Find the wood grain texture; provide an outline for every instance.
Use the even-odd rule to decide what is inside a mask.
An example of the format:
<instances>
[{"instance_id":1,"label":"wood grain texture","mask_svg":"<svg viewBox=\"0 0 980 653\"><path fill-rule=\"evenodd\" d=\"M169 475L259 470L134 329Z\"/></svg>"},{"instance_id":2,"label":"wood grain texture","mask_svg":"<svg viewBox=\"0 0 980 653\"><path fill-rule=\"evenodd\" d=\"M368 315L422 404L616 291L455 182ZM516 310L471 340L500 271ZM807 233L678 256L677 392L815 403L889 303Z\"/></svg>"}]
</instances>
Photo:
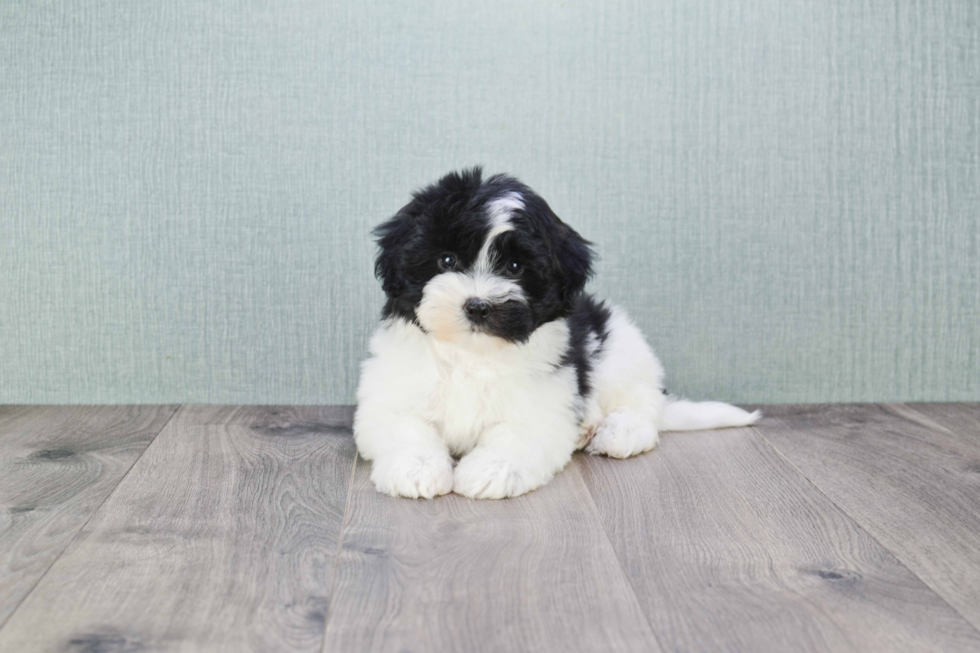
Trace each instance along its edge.
<instances>
[{"instance_id":1,"label":"wood grain texture","mask_svg":"<svg viewBox=\"0 0 980 653\"><path fill-rule=\"evenodd\" d=\"M0 406L0 627L108 496L176 410L177 406L60 406L38 407Z\"/></svg>"},{"instance_id":2,"label":"wood grain texture","mask_svg":"<svg viewBox=\"0 0 980 653\"><path fill-rule=\"evenodd\" d=\"M0 632L0 651L170 651L317 651L320 647L355 449L349 432L350 408L243 408L185 407L180 411Z\"/></svg>"},{"instance_id":3,"label":"wood grain texture","mask_svg":"<svg viewBox=\"0 0 980 653\"><path fill-rule=\"evenodd\" d=\"M976 651L980 645L980 633L791 467L751 429L669 434L658 451L625 461L583 457L577 460L616 552L660 641L666 650L701 651Z\"/></svg>"},{"instance_id":4,"label":"wood grain texture","mask_svg":"<svg viewBox=\"0 0 980 653\"><path fill-rule=\"evenodd\" d=\"M660 649L617 562L577 469L572 465L544 487L526 496L504 501L476 501L452 495L429 501L394 499L377 493L369 480L369 464L362 461L357 466L337 578L337 591L327 625L323 651L656 651Z\"/></svg>"},{"instance_id":5,"label":"wood grain texture","mask_svg":"<svg viewBox=\"0 0 980 653\"><path fill-rule=\"evenodd\" d=\"M934 424L954 433L964 440L980 445L980 402L962 403L910 403L893 405L894 409L913 421L922 421L922 417L932 420Z\"/></svg>"},{"instance_id":6,"label":"wood grain texture","mask_svg":"<svg viewBox=\"0 0 980 653\"><path fill-rule=\"evenodd\" d=\"M974 625L980 629L980 438L976 426L970 427L970 415L977 415L975 405L956 408L947 406L859 405L816 405L769 407L766 419L758 425L758 431L799 470Z\"/></svg>"}]
</instances>

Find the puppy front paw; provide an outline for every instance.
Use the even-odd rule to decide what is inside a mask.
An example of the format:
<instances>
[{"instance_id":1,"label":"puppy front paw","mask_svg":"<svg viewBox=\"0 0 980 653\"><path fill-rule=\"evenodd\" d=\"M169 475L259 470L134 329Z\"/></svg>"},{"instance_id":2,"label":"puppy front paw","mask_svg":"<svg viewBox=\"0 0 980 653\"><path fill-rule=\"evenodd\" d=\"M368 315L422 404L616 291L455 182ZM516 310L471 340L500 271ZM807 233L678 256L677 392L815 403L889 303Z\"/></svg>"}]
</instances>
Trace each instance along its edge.
<instances>
[{"instance_id":1,"label":"puppy front paw","mask_svg":"<svg viewBox=\"0 0 980 653\"><path fill-rule=\"evenodd\" d=\"M448 455L424 453L420 454L406 453L402 455L391 455L372 461L371 479L379 492L395 497L424 498L428 499L451 492L454 480L452 462Z\"/></svg>"},{"instance_id":2,"label":"puppy front paw","mask_svg":"<svg viewBox=\"0 0 980 653\"><path fill-rule=\"evenodd\" d=\"M498 499L519 496L539 487L548 481L552 475L537 474L504 456L485 451L476 450L463 458L457 465L454 476L453 492L472 498L487 499Z\"/></svg>"}]
</instances>

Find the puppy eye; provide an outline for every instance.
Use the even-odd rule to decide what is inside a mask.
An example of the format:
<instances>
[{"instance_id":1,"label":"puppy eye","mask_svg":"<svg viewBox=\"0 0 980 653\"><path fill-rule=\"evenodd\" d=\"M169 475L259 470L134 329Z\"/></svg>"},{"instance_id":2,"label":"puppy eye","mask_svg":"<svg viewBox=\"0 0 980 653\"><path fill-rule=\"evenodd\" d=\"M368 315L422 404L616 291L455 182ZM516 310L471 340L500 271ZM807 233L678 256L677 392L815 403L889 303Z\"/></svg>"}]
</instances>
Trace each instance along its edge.
<instances>
[{"instance_id":1,"label":"puppy eye","mask_svg":"<svg viewBox=\"0 0 980 653\"><path fill-rule=\"evenodd\" d=\"M457 259L455 255L451 253L445 253L440 256L438 260L438 265L441 270L446 271L452 271L456 269L457 265Z\"/></svg>"},{"instance_id":2,"label":"puppy eye","mask_svg":"<svg viewBox=\"0 0 980 653\"><path fill-rule=\"evenodd\" d=\"M507 264L505 269L507 273L512 276L516 276L520 274L523 270L523 266L519 262L515 261L512 261Z\"/></svg>"}]
</instances>

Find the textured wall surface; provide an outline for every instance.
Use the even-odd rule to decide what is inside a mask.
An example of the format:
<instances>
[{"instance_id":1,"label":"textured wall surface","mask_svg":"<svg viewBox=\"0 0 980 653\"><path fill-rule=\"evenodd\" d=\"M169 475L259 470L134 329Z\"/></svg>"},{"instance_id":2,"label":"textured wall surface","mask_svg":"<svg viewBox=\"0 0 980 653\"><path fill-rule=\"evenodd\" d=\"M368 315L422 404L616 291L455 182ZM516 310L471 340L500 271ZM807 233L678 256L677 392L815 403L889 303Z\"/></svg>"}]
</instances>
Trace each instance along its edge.
<instances>
[{"instance_id":1,"label":"textured wall surface","mask_svg":"<svg viewBox=\"0 0 980 653\"><path fill-rule=\"evenodd\" d=\"M352 402L359 362L383 299L372 273L370 228L403 205L410 190L451 169L476 163L518 175L547 198L560 216L595 242L602 257L592 290L628 307L667 365L670 388L689 395L749 402L980 399L980 9L977 0L680 0L455 2L451 0L386 2L135 0L126 2L5 0L0 9L0 402Z\"/></svg>"}]
</instances>

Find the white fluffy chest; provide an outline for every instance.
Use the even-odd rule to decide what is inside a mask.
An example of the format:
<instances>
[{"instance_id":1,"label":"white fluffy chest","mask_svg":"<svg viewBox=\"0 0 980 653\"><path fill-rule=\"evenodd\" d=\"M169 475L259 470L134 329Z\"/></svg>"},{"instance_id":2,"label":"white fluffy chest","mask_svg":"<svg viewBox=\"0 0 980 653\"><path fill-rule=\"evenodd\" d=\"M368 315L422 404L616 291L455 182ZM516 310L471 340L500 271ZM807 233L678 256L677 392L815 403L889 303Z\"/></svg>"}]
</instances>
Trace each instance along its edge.
<instances>
[{"instance_id":1,"label":"white fluffy chest","mask_svg":"<svg viewBox=\"0 0 980 653\"><path fill-rule=\"evenodd\" d=\"M504 418L507 407L513 404L513 393L520 387L529 386L529 380L523 370L512 366L503 361L467 355L452 357L438 361L439 376L425 410L426 417L438 426L445 440L452 450L462 453L472 449L477 442L481 433Z\"/></svg>"},{"instance_id":2,"label":"white fluffy chest","mask_svg":"<svg viewBox=\"0 0 980 653\"><path fill-rule=\"evenodd\" d=\"M574 370L561 364L568 345L568 327L563 319L538 327L526 343L514 344L476 334L472 339L453 342L441 341L404 321L385 322L372 339L372 356L364 363L358 394L360 411L367 410L369 414L416 415L435 427L453 453L463 454L474 448L485 431L503 422L531 428L542 413L572 412L576 394Z\"/></svg>"},{"instance_id":3,"label":"white fluffy chest","mask_svg":"<svg viewBox=\"0 0 980 653\"><path fill-rule=\"evenodd\" d=\"M478 442L481 434L491 427L505 420L520 420L521 413L534 408L536 397L545 398L570 391L568 375L555 372L565 350L568 331L563 321L540 328L528 343L520 346L510 345L473 349L435 341L428 342L438 375L423 412L428 420L437 425L448 446L456 453L468 453Z\"/></svg>"}]
</instances>

